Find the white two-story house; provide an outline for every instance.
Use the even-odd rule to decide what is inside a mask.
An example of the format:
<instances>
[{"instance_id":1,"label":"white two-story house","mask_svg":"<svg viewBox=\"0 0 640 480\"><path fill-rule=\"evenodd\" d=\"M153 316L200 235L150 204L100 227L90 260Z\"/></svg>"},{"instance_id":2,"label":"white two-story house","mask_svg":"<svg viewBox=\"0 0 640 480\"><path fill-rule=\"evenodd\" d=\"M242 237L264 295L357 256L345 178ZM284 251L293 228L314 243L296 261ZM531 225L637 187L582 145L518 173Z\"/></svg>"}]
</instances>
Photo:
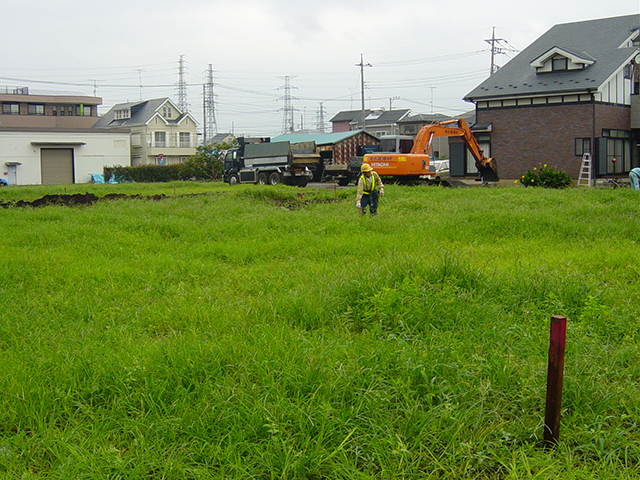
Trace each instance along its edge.
<instances>
[{"instance_id":1,"label":"white two-story house","mask_svg":"<svg viewBox=\"0 0 640 480\"><path fill-rule=\"evenodd\" d=\"M148 164L165 165L181 163L196 152L197 140L197 123L191 114L183 112L167 97L163 98L118 104L111 108L93 127L98 129L119 128L125 127L131 129L131 165L135 166Z\"/></svg>"}]
</instances>

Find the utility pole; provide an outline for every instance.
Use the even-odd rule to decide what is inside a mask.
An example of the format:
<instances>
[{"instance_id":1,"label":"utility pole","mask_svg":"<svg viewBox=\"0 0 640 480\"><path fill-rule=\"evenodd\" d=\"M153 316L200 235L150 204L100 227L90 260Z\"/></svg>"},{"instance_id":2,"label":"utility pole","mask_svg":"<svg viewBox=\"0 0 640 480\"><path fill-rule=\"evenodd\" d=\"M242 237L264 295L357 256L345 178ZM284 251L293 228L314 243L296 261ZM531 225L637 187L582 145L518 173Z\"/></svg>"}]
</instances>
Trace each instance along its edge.
<instances>
[{"instance_id":1,"label":"utility pole","mask_svg":"<svg viewBox=\"0 0 640 480\"><path fill-rule=\"evenodd\" d=\"M492 38L490 39L485 39L485 41L491 45L491 66L490 75L492 75L497 71L499 67L495 63L495 56L499 54L503 54L504 50L500 47L499 42L507 40L500 38L495 38L495 27L493 27Z\"/></svg>"},{"instance_id":2,"label":"utility pole","mask_svg":"<svg viewBox=\"0 0 640 480\"><path fill-rule=\"evenodd\" d=\"M284 105L283 112L284 110L282 132L283 134L292 133L295 131L294 118L294 114L296 110L293 106L292 101L297 98L291 96L291 89L296 87L291 87L290 80L296 76L287 76L277 78L284 78L285 85L278 89L284 89L284 96L279 99L284 99Z\"/></svg>"},{"instance_id":3,"label":"utility pole","mask_svg":"<svg viewBox=\"0 0 640 480\"><path fill-rule=\"evenodd\" d=\"M179 79L177 85L177 94L178 106L182 113L187 113L189 110L189 106L187 100L187 92L185 76L185 68L184 55L180 55L178 65L178 75Z\"/></svg>"},{"instance_id":4,"label":"utility pole","mask_svg":"<svg viewBox=\"0 0 640 480\"><path fill-rule=\"evenodd\" d=\"M392 108L392 103L394 100L398 100L401 98L398 96L393 96L395 97L390 97L389 102L389 110L391 111L393 107Z\"/></svg>"},{"instance_id":5,"label":"utility pole","mask_svg":"<svg viewBox=\"0 0 640 480\"><path fill-rule=\"evenodd\" d=\"M364 131L365 123L365 88L364 71L364 67L372 67L370 63L364 64L363 58L363 54L361 54L361 59L359 64L356 64L356 66L360 67L361 85L361 104L362 124L362 128Z\"/></svg>"},{"instance_id":6,"label":"utility pole","mask_svg":"<svg viewBox=\"0 0 640 480\"><path fill-rule=\"evenodd\" d=\"M204 120L203 130L204 136L204 144L206 145L213 137L217 132L217 125L215 113L214 76L213 75L212 64L209 64L206 73L206 78L204 86L203 108L204 112L203 116Z\"/></svg>"}]
</instances>

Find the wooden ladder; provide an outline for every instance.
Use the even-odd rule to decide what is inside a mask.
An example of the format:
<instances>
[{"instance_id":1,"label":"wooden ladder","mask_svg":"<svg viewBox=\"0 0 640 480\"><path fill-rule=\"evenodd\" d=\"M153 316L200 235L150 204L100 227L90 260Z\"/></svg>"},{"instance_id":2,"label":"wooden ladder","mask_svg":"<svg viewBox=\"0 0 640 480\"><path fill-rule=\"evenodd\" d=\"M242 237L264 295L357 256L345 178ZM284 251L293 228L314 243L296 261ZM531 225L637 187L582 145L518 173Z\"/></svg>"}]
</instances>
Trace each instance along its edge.
<instances>
[{"instance_id":1,"label":"wooden ladder","mask_svg":"<svg viewBox=\"0 0 640 480\"><path fill-rule=\"evenodd\" d=\"M591 156L589 153L584 153L582 159L581 167L577 183L577 186L583 186L592 187L593 185L592 167Z\"/></svg>"}]
</instances>

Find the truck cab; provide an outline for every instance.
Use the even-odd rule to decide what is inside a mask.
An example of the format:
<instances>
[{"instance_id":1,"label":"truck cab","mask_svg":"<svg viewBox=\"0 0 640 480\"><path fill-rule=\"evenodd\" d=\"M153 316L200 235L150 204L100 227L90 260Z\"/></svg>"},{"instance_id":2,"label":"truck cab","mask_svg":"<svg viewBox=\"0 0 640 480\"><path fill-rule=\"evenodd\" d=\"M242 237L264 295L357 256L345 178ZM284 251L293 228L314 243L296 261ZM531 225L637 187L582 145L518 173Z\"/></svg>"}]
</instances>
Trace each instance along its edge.
<instances>
[{"instance_id":1,"label":"truck cab","mask_svg":"<svg viewBox=\"0 0 640 480\"><path fill-rule=\"evenodd\" d=\"M305 187L313 175L302 157L294 155L289 142L272 142L264 140L254 143L248 143L241 140L238 147L227 150L224 154L223 167L224 171L223 180L231 185L241 183L266 184L275 185L279 183Z\"/></svg>"}]
</instances>

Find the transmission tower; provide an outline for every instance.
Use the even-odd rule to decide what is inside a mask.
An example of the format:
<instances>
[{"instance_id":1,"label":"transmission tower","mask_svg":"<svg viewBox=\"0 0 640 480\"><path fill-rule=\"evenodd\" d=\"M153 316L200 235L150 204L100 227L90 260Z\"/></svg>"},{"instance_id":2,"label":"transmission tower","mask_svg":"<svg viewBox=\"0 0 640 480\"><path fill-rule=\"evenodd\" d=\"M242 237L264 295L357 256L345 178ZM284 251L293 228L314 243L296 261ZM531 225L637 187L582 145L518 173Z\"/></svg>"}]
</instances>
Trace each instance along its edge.
<instances>
[{"instance_id":1,"label":"transmission tower","mask_svg":"<svg viewBox=\"0 0 640 480\"><path fill-rule=\"evenodd\" d=\"M176 92L177 96L178 106L182 113L187 113L189 110L189 105L187 99L187 86L185 78L186 74L186 70L184 58L184 55L180 55L178 63L178 75L179 79L176 85Z\"/></svg>"},{"instance_id":2,"label":"transmission tower","mask_svg":"<svg viewBox=\"0 0 640 480\"><path fill-rule=\"evenodd\" d=\"M279 88L284 90L284 96L277 100L284 100L284 107L282 110L284 111L282 132L283 134L292 133L295 131L294 116L296 110L293 106L292 101L298 99L291 96L291 89L296 87L291 87L290 80L296 76L287 76L277 78L283 78L285 82L284 86Z\"/></svg>"},{"instance_id":3,"label":"transmission tower","mask_svg":"<svg viewBox=\"0 0 640 480\"><path fill-rule=\"evenodd\" d=\"M214 82L212 64L209 64L206 73L206 80L204 86L203 114L204 118L204 143L205 145L209 143L217 132L217 126L215 112L215 105Z\"/></svg>"},{"instance_id":4,"label":"transmission tower","mask_svg":"<svg viewBox=\"0 0 640 480\"><path fill-rule=\"evenodd\" d=\"M326 109L323 104L323 102L320 102L319 105L317 112L316 121L316 130L317 132L322 134L326 133L325 122L325 117Z\"/></svg>"}]
</instances>

